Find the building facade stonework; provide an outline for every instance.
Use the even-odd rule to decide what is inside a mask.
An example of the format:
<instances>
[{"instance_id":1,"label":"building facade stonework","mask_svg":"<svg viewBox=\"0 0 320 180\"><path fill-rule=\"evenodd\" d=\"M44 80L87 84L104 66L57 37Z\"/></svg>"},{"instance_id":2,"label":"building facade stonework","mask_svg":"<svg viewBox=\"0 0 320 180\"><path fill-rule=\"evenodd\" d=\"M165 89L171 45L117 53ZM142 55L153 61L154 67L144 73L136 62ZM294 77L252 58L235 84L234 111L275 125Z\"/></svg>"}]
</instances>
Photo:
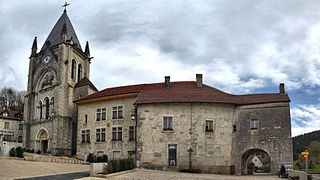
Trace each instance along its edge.
<instances>
[{"instance_id":1,"label":"building facade stonework","mask_svg":"<svg viewBox=\"0 0 320 180\"><path fill-rule=\"evenodd\" d=\"M39 53L37 50L37 38L33 42L29 66L28 83L27 94L25 98L24 121L24 138L23 142L25 147L46 153L71 155L76 153L77 108L73 102L77 98L85 96L92 92L96 92L96 89L89 80L90 59L89 47L87 42L85 51L82 51L81 46L66 12L64 12L53 28Z\"/></svg>"},{"instance_id":2,"label":"building facade stonework","mask_svg":"<svg viewBox=\"0 0 320 180\"><path fill-rule=\"evenodd\" d=\"M141 84L109 88L99 91L94 86L89 80L90 64L91 59L88 44L83 52L66 12L64 12L51 32L41 50L37 53L37 44L35 39L32 49L28 79L28 86L24 114L24 143L26 147L56 154L76 155L78 159L86 159L90 152L97 156L106 155L111 159L128 158L134 158L137 167L164 169L198 169L204 172L230 174L248 174L247 164L249 157L268 155L271 172L276 173L278 165L282 163L292 163L292 149L290 107L290 100L284 89L284 84L280 84L280 93L237 95L228 94L202 83L202 75L197 73L195 81L170 82L170 77L166 76L164 83Z\"/></svg>"}]
</instances>

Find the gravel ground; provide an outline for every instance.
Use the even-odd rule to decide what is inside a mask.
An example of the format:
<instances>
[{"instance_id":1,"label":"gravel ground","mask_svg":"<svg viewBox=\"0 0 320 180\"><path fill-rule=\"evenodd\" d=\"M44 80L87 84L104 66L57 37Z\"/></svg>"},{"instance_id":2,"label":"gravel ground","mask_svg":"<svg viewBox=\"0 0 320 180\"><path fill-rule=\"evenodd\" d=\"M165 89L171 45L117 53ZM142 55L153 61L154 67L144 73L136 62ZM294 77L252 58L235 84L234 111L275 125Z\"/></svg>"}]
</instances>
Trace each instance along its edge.
<instances>
[{"instance_id":1,"label":"gravel ground","mask_svg":"<svg viewBox=\"0 0 320 180\"><path fill-rule=\"evenodd\" d=\"M255 179L262 180L282 180L276 176L238 176L228 175L208 174L188 173L184 173L173 171L158 171L154 170L136 169L135 171L110 177L105 178L111 180L121 179L122 180L145 180L149 179L154 180L167 180L165 179L174 180L226 180L257 180ZM99 178L89 177L87 178L82 178L78 180L101 180L104 178Z\"/></svg>"},{"instance_id":2,"label":"gravel ground","mask_svg":"<svg viewBox=\"0 0 320 180\"><path fill-rule=\"evenodd\" d=\"M90 165L68 164L59 163L41 162L25 161L22 159L13 158L5 157L0 157L0 179L3 180L9 179L26 178L34 177L39 176L45 176L61 174L80 172L85 172L90 171Z\"/></svg>"}]
</instances>

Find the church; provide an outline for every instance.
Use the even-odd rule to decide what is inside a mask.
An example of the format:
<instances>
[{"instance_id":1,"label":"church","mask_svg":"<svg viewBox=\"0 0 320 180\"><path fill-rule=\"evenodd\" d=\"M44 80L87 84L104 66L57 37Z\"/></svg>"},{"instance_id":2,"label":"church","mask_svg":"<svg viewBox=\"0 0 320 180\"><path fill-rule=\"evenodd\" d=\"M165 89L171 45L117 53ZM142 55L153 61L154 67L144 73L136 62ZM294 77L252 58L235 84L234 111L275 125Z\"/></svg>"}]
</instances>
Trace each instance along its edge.
<instances>
[{"instance_id":1,"label":"church","mask_svg":"<svg viewBox=\"0 0 320 180\"><path fill-rule=\"evenodd\" d=\"M291 132L290 99L282 82L279 87L279 92L275 93L236 95L226 93L203 83L203 74L197 74L194 81L188 81L170 82L170 76L166 76L163 82L147 84L140 84L109 88L99 91L90 80L90 70L91 58L88 41L83 49L65 9L62 15L54 26L40 50L38 52L37 37L33 41L30 58L28 80L27 94L25 98L23 140L24 146L44 153L73 156L85 160L90 152L97 156L107 155L109 159L134 158L137 167L163 169L198 169L203 172L229 174L248 174L247 164L249 157L263 154L268 157L271 172L276 173L279 164L286 163L292 163L292 145Z\"/></svg>"}]
</instances>

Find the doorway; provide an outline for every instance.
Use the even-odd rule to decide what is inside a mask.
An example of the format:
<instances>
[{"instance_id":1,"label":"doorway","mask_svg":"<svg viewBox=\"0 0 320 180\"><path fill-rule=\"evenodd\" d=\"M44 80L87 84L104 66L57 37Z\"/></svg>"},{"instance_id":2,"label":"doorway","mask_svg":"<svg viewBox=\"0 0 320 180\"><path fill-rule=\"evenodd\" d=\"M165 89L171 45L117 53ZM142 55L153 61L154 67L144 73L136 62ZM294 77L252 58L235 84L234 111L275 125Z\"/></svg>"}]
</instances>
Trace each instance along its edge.
<instances>
[{"instance_id":1,"label":"doorway","mask_svg":"<svg viewBox=\"0 0 320 180\"><path fill-rule=\"evenodd\" d=\"M43 153L47 153L48 145L48 140L41 140L41 144L42 150Z\"/></svg>"},{"instance_id":2,"label":"doorway","mask_svg":"<svg viewBox=\"0 0 320 180\"><path fill-rule=\"evenodd\" d=\"M39 141L37 141L41 144L39 144L40 146L38 150L39 150L43 153L47 153L48 152L49 144L49 138L48 134L46 130L43 129L39 131L38 137Z\"/></svg>"},{"instance_id":3,"label":"doorway","mask_svg":"<svg viewBox=\"0 0 320 180\"><path fill-rule=\"evenodd\" d=\"M177 165L177 145L175 144L172 144L168 145L168 161L169 167L176 167Z\"/></svg>"}]
</instances>

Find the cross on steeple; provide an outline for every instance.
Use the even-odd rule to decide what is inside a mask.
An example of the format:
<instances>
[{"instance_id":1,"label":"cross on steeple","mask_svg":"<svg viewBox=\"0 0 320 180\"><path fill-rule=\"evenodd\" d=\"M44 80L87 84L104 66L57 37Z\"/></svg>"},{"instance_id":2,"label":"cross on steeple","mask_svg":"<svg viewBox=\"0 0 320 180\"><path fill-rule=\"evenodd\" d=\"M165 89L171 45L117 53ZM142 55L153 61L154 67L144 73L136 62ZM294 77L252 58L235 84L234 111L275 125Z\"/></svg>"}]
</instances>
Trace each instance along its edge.
<instances>
[{"instance_id":1,"label":"cross on steeple","mask_svg":"<svg viewBox=\"0 0 320 180\"><path fill-rule=\"evenodd\" d=\"M68 4L66 1L65 4L61 7L64 7L64 12L66 12L66 7L71 4Z\"/></svg>"}]
</instances>

